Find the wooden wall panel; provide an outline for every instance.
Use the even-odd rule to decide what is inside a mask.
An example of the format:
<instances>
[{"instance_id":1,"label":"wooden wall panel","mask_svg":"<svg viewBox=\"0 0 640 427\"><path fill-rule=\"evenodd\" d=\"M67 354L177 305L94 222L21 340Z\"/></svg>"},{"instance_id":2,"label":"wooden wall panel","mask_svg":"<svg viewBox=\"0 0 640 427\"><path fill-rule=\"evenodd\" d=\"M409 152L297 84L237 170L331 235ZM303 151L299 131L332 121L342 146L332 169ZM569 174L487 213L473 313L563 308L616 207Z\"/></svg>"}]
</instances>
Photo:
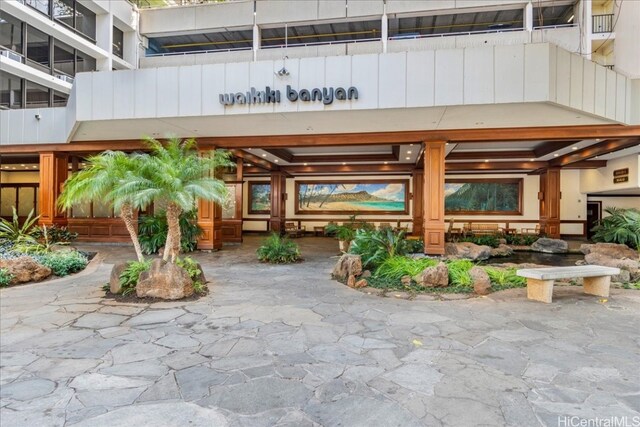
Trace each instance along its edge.
<instances>
[{"instance_id":1,"label":"wooden wall panel","mask_svg":"<svg viewBox=\"0 0 640 427\"><path fill-rule=\"evenodd\" d=\"M540 220L541 228L548 237L555 238L560 238L560 201L561 197L560 186L560 168L547 168L540 176Z\"/></svg>"},{"instance_id":2,"label":"wooden wall panel","mask_svg":"<svg viewBox=\"0 0 640 427\"><path fill-rule=\"evenodd\" d=\"M424 214L423 210L424 190L424 175L423 170L415 170L412 175L413 185L413 221L412 234L414 235L421 236L423 232L423 218Z\"/></svg>"},{"instance_id":3,"label":"wooden wall panel","mask_svg":"<svg viewBox=\"0 0 640 427\"><path fill-rule=\"evenodd\" d=\"M277 233L280 233L284 231L284 225L286 217L286 176L283 172L277 171L271 172L271 203L270 230Z\"/></svg>"},{"instance_id":4,"label":"wooden wall panel","mask_svg":"<svg viewBox=\"0 0 640 427\"><path fill-rule=\"evenodd\" d=\"M444 202L445 162L445 141L426 141L424 148L424 161L423 216L424 248L425 254L436 255L441 255L445 253L445 225Z\"/></svg>"},{"instance_id":5,"label":"wooden wall panel","mask_svg":"<svg viewBox=\"0 0 640 427\"><path fill-rule=\"evenodd\" d=\"M44 152L40 154L40 183L39 224L49 226L53 224L66 225L66 211L57 209L57 199L68 176L68 170L69 158L67 153L57 152Z\"/></svg>"}]
</instances>

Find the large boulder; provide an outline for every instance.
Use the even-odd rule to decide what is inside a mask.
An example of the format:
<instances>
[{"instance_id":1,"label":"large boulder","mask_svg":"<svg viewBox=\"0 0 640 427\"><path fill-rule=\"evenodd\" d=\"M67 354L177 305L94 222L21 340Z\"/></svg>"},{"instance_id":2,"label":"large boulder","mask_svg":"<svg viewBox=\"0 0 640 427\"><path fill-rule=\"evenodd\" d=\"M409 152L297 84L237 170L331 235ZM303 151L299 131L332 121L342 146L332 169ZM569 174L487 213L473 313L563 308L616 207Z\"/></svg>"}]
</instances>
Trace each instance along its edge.
<instances>
[{"instance_id":1,"label":"large boulder","mask_svg":"<svg viewBox=\"0 0 640 427\"><path fill-rule=\"evenodd\" d=\"M635 260L639 258L638 252L623 244L607 243L598 243L594 244L583 244L580 246L580 250L583 254L587 255L591 253L600 253L608 256L612 258L619 258L617 259L627 258Z\"/></svg>"},{"instance_id":2,"label":"large boulder","mask_svg":"<svg viewBox=\"0 0 640 427\"><path fill-rule=\"evenodd\" d=\"M480 267L476 266L472 267L469 273L473 281L474 292L479 295L485 295L489 293L491 288L491 282L490 278L484 269Z\"/></svg>"},{"instance_id":3,"label":"large boulder","mask_svg":"<svg viewBox=\"0 0 640 427\"><path fill-rule=\"evenodd\" d=\"M457 258L475 260L487 260L491 255L491 247L484 245L478 245L471 242L459 242L455 243L445 243L445 254L452 258Z\"/></svg>"},{"instance_id":4,"label":"large boulder","mask_svg":"<svg viewBox=\"0 0 640 427\"><path fill-rule=\"evenodd\" d=\"M114 265L111 272L109 284L110 286L110 292L113 294L118 294L122 292L122 287L120 283L120 276L127 266L127 263L118 263Z\"/></svg>"},{"instance_id":5,"label":"large boulder","mask_svg":"<svg viewBox=\"0 0 640 427\"><path fill-rule=\"evenodd\" d=\"M151 297L172 300L181 299L193 295L194 291L193 282L184 269L172 263L166 263L161 259L155 259L152 263L150 269L140 274L139 280L135 290L138 297Z\"/></svg>"},{"instance_id":6,"label":"large boulder","mask_svg":"<svg viewBox=\"0 0 640 427\"><path fill-rule=\"evenodd\" d=\"M344 281L352 275L355 277L362 275L362 263L360 255L347 254L343 254L338 261L334 267L332 273L332 277L339 280Z\"/></svg>"},{"instance_id":7,"label":"large boulder","mask_svg":"<svg viewBox=\"0 0 640 427\"><path fill-rule=\"evenodd\" d=\"M566 241L559 239L541 238L534 242L531 246L531 250L538 252L549 253L567 253L569 249L568 244Z\"/></svg>"},{"instance_id":8,"label":"large boulder","mask_svg":"<svg viewBox=\"0 0 640 427\"><path fill-rule=\"evenodd\" d=\"M433 267L429 267L425 269L419 274L415 276L414 281L419 285L426 287L447 287L449 283L448 270L447 266L444 262L440 262L439 264Z\"/></svg>"},{"instance_id":9,"label":"large boulder","mask_svg":"<svg viewBox=\"0 0 640 427\"><path fill-rule=\"evenodd\" d=\"M498 244L500 245L496 248L492 248L491 251L491 257L507 257L513 255L513 249L505 244Z\"/></svg>"},{"instance_id":10,"label":"large boulder","mask_svg":"<svg viewBox=\"0 0 640 427\"><path fill-rule=\"evenodd\" d=\"M616 282L625 282L637 280L640 280L640 263L637 259L621 258L616 258L600 252L591 252L585 255L585 263L592 265L596 265L619 268L621 270L621 274L612 277L612 280Z\"/></svg>"},{"instance_id":11,"label":"large boulder","mask_svg":"<svg viewBox=\"0 0 640 427\"><path fill-rule=\"evenodd\" d=\"M0 260L0 268L4 268L8 270L9 274L13 276L10 284L14 285L15 284L31 282L37 282L48 278L52 273L51 269L36 262L32 257L26 256L22 256L17 258L5 260Z\"/></svg>"}]
</instances>

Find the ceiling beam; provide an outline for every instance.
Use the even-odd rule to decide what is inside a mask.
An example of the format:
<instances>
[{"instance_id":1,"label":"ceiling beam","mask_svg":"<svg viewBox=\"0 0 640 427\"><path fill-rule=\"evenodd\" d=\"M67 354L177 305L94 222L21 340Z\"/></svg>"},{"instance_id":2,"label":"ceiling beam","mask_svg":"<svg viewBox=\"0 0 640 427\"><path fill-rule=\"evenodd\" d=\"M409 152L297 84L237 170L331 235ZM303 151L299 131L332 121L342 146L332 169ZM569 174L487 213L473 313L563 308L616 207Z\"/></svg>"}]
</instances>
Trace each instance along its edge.
<instances>
[{"instance_id":1,"label":"ceiling beam","mask_svg":"<svg viewBox=\"0 0 640 427\"><path fill-rule=\"evenodd\" d=\"M550 166L565 166L577 162L590 159L594 157L604 155L640 144L640 138L623 138L621 139L610 139L584 148L554 159L550 161Z\"/></svg>"},{"instance_id":2,"label":"ceiling beam","mask_svg":"<svg viewBox=\"0 0 640 427\"><path fill-rule=\"evenodd\" d=\"M19 156L10 156L12 157L4 156L0 156L0 165L11 165L18 164L39 163L39 156L35 155L21 155Z\"/></svg>"},{"instance_id":3,"label":"ceiling beam","mask_svg":"<svg viewBox=\"0 0 640 427\"><path fill-rule=\"evenodd\" d=\"M306 165L308 166L299 165L281 166L281 170L293 175L300 174L333 173L378 173L382 174L387 173L411 173L415 168L413 164L399 164L377 165L367 165L354 164L350 165Z\"/></svg>"},{"instance_id":4,"label":"ceiling beam","mask_svg":"<svg viewBox=\"0 0 640 427\"><path fill-rule=\"evenodd\" d=\"M513 151L463 151L459 152L453 151L445 158L448 160L462 160L485 159L503 159L532 158L539 157L535 155L533 150L515 150Z\"/></svg>"},{"instance_id":5,"label":"ceiling beam","mask_svg":"<svg viewBox=\"0 0 640 427\"><path fill-rule=\"evenodd\" d=\"M396 161L399 159L392 154L388 153L367 154L367 153L347 155L337 153L332 155L314 155L294 156L292 163L325 163L356 162L373 162Z\"/></svg>"},{"instance_id":6,"label":"ceiling beam","mask_svg":"<svg viewBox=\"0 0 640 427\"><path fill-rule=\"evenodd\" d=\"M264 159L254 155L246 152L242 150L233 149L229 150L234 156L240 158L249 163L253 164L258 167L264 169L268 171L272 171L279 170L278 166Z\"/></svg>"},{"instance_id":7,"label":"ceiling beam","mask_svg":"<svg viewBox=\"0 0 640 427\"><path fill-rule=\"evenodd\" d=\"M534 148L534 156L531 157L537 158L542 157L565 148L576 143L580 142L582 140L570 140L568 141L547 141Z\"/></svg>"},{"instance_id":8,"label":"ceiling beam","mask_svg":"<svg viewBox=\"0 0 640 427\"><path fill-rule=\"evenodd\" d=\"M293 153L289 150L282 148L274 148L270 149L267 149L263 150L280 159L285 161L289 163L293 162L294 157Z\"/></svg>"},{"instance_id":9,"label":"ceiling beam","mask_svg":"<svg viewBox=\"0 0 640 427\"><path fill-rule=\"evenodd\" d=\"M485 170L485 171L500 170L518 170L529 171L543 168L548 166L548 162L540 161L536 161L532 162L458 162L454 163L450 162L445 163L445 171L463 171L476 170L480 171Z\"/></svg>"},{"instance_id":10,"label":"ceiling beam","mask_svg":"<svg viewBox=\"0 0 640 427\"><path fill-rule=\"evenodd\" d=\"M563 169L595 169L607 166L607 160L583 160L585 161L580 161L572 163L563 167Z\"/></svg>"}]
</instances>

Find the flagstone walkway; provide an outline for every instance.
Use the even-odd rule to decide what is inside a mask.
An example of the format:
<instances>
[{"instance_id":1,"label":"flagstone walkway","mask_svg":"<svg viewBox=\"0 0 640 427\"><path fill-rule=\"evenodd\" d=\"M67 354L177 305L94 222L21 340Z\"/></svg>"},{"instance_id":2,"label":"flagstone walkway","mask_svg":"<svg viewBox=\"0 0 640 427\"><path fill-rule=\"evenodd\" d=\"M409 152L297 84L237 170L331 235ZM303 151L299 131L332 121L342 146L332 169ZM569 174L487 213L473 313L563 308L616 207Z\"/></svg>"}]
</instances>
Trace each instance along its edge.
<instances>
[{"instance_id":1,"label":"flagstone walkway","mask_svg":"<svg viewBox=\"0 0 640 427\"><path fill-rule=\"evenodd\" d=\"M580 287L558 288L550 305L527 301L522 289L501 292L488 297L456 301L406 301L363 294L328 279L337 242L320 238L299 239L306 262L288 266L268 266L254 262L258 238L248 238L246 243L214 254L197 254L211 283L211 294L197 301L148 304L124 304L102 298L112 261L130 256L129 248L101 247L106 262L92 271L58 281L0 290L0 425L5 426L313 426L385 426L558 425L558 416L577 416L585 419L640 416L640 291L614 290L608 301L580 294Z\"/></svg>"}]
</instances>

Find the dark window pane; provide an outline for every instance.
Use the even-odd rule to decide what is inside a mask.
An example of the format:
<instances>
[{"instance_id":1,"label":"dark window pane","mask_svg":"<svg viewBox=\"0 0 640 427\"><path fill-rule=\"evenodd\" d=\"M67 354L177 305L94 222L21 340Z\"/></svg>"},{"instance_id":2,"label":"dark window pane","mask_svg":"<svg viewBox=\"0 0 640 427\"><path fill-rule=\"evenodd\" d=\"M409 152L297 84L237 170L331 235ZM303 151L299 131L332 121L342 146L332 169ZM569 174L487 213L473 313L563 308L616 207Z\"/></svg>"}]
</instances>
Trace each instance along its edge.
<instances>
[{"instance_id":1,"label":"dark window pane","mask_svg":"<svg viewBox=\"0 0 640 427\"><path fill-rule=\"evenodd\" d=\"M0 45L13 51L20 53L22 53L22 32L21 30L22 26L21 21L8 14L4 13L0 16Z\"/></svg>"},{"instance_id":2,"label":"dark window pane","mask_svg":"<svg viewBox=\"0 0 640 427\"><path fill-rule=\"evenodd\" d=\"M77 66L76 73L83 72L96 71L96 60L88 55L84 54L85 53L78 52L77 57Z\"/></svg>"},{"instance_id":3,"label":"dark window pane","mask_svg":"<svg viewBox=\"0 0 640 427\"><path fill-rule=\"evenodd\" d=\"M26 84L26 108L42 108L49 107L49 89L43 86L27 81Z\"/></svg>"},{"instance_id":4,"label":"dark window pane","mask_svg":"<svg viewBox=\"0 0 640 427\"><path fill-rule=\"evenodd\" d=\"M50 69L49 46L49 37L42 32L28 25L27 32L27 58L32 65L39 65L43 68Z\"/></svg>"},{"instance_id":5,"label":"dark window pane","mask_svg":"<svg viewBox=\"0 0 640 427\"><path fill-rule=\"evenodd\" d=\"M83 34L93 40L95 40L96 36L96 15L90 10L81 4L76 2L76 20L75 27L77 31Z\"/></svg>"},{"instance_id":6,"label":"dark window pane","mask_svg":"<svg viewBox=\"0 0 640 427\"><path fill-rule=\"evenodd\" d=\"M48 0L25 0L25 4L26 4L37 10L42 13L49 15L49 5L50 1Z\"/></svg>"},{"instance_id":7,"label":"dark window pane","mask_svg":"<svg viewBox=\"0 0 640 427\"><path fill-rule=\"evenodd\" d=\"M53 7L53 16L57 21L62 23L66 25L71 28L74 28L74 0L54 0Z\"/></svg>"},{"instance_id":8,"label":"dark window pane","mask_svg":"<svg viewBox=\"0 0 640 427\"><path fill-rule=\"evenodd\" d=\"M75 76L75 66L74 68L75 53L74 49L67 45L57 40L54 40L54 70L58 73L63 73L71 76Z\"/></svg>"},{"instance_id":9,"label":"dark window pane","mask_svg":"<svg viewBox=\"0 0 640 427\"><path fill-rule=\"evenodd\" d=\"M115 27L113 27L113 54L121 58L123 58L123 42L124 36L123 31Z\"/></svg>"},{"instance_id":10,"label":"dark window pane","mask_svg":"<svg viewBox=\"0 0 640 427\"><path fill-rule=\"evenodd\" d=\"M21 108L22 93L21 84L21 79L8 73L0 71L0 109L14 109Z\"/></svg>"},{"instance_id":11,"label":"dark window pane","mask_svg":"<svg viewBox=\"0 0 640 427\"><path fill-rule=\"evenodd\" d=\"M54 91L53 96L53 106L56 107L61 107L67 105L68 95L60 92Z\"/></svg>"}]
</instances>

